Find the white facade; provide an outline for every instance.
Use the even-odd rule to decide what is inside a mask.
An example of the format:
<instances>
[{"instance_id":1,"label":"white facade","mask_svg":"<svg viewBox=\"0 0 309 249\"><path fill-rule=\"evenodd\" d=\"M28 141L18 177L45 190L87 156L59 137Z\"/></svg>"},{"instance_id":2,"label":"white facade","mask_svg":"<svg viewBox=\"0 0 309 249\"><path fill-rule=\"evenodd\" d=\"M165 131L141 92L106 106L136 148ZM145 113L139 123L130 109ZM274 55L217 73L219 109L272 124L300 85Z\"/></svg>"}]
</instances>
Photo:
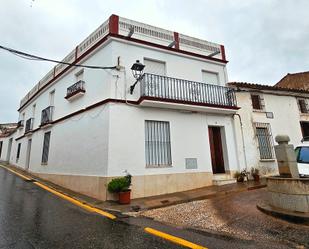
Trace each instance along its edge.
<instances>
[{"instance_id":1,"label":"white facade","mask_svg":"<svg viewBox=\"0 0 309 249\"><path fill-rule=\"evenodd\" d=\"M309 100L309 94L304 91L292 90L282 90L268 86L240 83L230 83L230 85L238 89L236 95L238 104L241 108L238 112L241 118L241 124L239 118L235 117L235 124L237 136L239 156L239 168L243 169L247 168L249 171L252 167L261 169L263 174L273 174L278 172L277 164L274 153L275 137L280 134L289 135L291 144L298 145L303 137L301 123L309 121L309 113L301 113L298 102L299 99ZM273 154L273 158L266 159L261 157L256 127L262 127L269 126L271 141L271 150ZM261 99L262 110L255 110L253 106L251 95L259 95Z\"/></svg>"},{"instance_id":2,"label":"white facade","mask_svg":"<svg viewBox=\"0 0 309 249\"><path fill-rule=\"evenodd\" d=\"M213 174L208 127L219 127L221 132L222 154L226 174L230 176L238 169L238 157L235 134L234 118L237 108L233 101L230 90L224 87L227 80L225 55L223 46L200 40L114 16L76 48L75 61L86 65L117 66L114 70L95 70L86 68L70 67L56 66L44 79L39 82L21 102L20 119L24 118L24 126L19 128L13 135L10 163L68 188L102 199L110 198L106 193L106 184L110 178L124 175L124 170L133 175L133 198L180 191L205 186L212 184ZM172 165L147 166L145 156L145 123L148 120L169 122ZM141 84L147 84L148 91L152 83L138 82L132 95L128 92L135 81L130 68L136 60L152 66L157 69L150 72L164 76L159 83L164 94L159 96L147 95L141 91ZM73 100L66 98L67 88L80 80L84 81L84 91ZM49 106L53 106L53 114L47 125L41 126L41 111ZM44 135L51 131L49 142L47 163L42 163L44 140ZM0 138L3 142L1 160L6 161L6 157L9 138ZM32 117L34 121L31 131L25 133L26 121ZM126 37L128 28L126 25L133 25L135 32L131 38ZM196 164L192 169L186 165L186 159L192 159ZM64 61L72 61L74 56L72 51ZM174 39L176 43L174 48L167 47ZM20 154L17 161L17 147L21 144ZM215 51L221 52L213 57L207 57ZM206 83L207 79L213 79L209 87ZM183 93L175 93L178 88ZM166 91L174 92L168 95Z\"/></svg>"}]
</instances>

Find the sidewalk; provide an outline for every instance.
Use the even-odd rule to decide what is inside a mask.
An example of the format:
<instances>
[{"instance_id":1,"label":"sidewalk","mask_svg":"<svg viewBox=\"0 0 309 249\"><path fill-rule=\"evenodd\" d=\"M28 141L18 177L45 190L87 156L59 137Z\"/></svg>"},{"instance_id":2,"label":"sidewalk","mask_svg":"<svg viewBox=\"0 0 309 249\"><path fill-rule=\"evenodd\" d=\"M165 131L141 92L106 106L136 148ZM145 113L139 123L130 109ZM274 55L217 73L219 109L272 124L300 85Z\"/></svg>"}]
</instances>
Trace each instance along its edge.
<instances>
[{"instance_id":1,"label":"sidewalk","mask_svg":"<svg viewBox=\"0 0 309 249\"><path fill-rule=\"evenodd\" d=\"M112 201L101 201L93 198L70 190L57 185L33 175L30 173L14 166L2 163L2 164L11 169L21 174L29 177L50 187L62 193L80 201L88 204L94 207L119 213L123 213L135 211L145 210L168 206L192 201L197 200L210 199L215 197L229 194L238 192L242 192L260 188L266 187L266 179L263 179L258 183L251 181L243 183L235 183L226 185L218 186L211 186L187 191L168 194L150 197L140 198L131 200L131 204L127 205L121 205L116 202Z\"/></svg>"}]
</instances>

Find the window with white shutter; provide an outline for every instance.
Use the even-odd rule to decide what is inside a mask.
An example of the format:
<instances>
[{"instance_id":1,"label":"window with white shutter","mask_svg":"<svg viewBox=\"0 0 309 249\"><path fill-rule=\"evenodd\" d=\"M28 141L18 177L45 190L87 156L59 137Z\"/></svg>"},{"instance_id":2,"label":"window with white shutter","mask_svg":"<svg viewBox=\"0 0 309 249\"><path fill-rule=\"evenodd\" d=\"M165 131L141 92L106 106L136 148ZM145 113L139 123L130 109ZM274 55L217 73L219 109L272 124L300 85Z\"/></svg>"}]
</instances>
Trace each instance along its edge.
<instances>
[{"instance_id":1,"label":"window with white shutter","mask_svg":"<svg viewBox=\"0 0 309 249\"><path fill-rule=\"evenodd\" d=\"M50 139L51 132L49 131L44 134L43 148L42 155L42 164L47 164L48 160L49 153Z\"/></svg>"},{"instance_id":2,"label":"window with white shutter","mask_svg":"<svg viewBox=\"0 0 309 249\"><path fill-rule=\"evenodd\" d=\"M169 122L157 121L153 121L145 120L145 148L146 166L170 166L172 163L171 152L170 131L170 127Z\"/></svg>"},{"instance_id":3,"label":"window with white shutter","mask_svg":"<svg viewBox=\"0 0 309 249\"><path fill-rule=\"evenodd\" d=\"M144 72L147 73L153 74L157 75L166 76L166 66L165 62L153 60L152 59L144 58L144 66L145 64Z\"/></svg>"},{"instance_id":4,"label":"window with white shutter","mask_svg":"<svg viewBox=\"0 0 309 249\"><path fill-rule=\"evenodd\" d=\"M205 71L202 71L202 81L207 84L218 85L219 85L219 77L218 73Z\"/></svg>"}]
</instances>

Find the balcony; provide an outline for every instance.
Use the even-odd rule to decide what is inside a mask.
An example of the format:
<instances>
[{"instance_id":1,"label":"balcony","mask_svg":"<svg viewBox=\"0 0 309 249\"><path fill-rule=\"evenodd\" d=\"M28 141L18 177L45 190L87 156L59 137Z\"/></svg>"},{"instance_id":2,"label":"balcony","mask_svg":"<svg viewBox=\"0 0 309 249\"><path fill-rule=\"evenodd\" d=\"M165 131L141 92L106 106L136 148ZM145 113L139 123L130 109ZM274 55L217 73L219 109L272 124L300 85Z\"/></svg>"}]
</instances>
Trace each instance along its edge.
<instances>
[{"instance_id":1,"label":"balcony","mask_svg":"<svg viewBox=\"0 0 309 249\"><path fill-rule=\"evenodd\" d=\"M24 120L19 120L17 124L17 128L21 128L24 127Z\"/></svg>"},{"instance_id":2,"label":"balcony","mask_svg":"<svg viewBox=\"0 0 309 249\"><path fill-rule=\"evenodd\" d=\"M220 86L180 79L173 78L164 76L144 73L141 82L141 105L167 108L186 109L190 111L223 112L227 113L234 112L238 109L234 89Z\"/></svg>"},{"instance_id":3,"label":"balcony","mask_svg":"<svg viewBox=\"0 0 309 249\"><path fill-rule=\"evenodd\" d=\"M26 122L25 131L25 135L27 133L31 133L31 132L33 129L33 125L34 119L33 118L29 118Z\"/></svg>"},{"instance_id":4,"label":"balcony","mask_svg":"<svg viewBox=\"0 0 309 249\"><path fill-rule=\"evenodd\" d=\"M85 82L81 80L71 86L67 88L67 93L65 97L65 99L70 100L72 100L82 95L86 92L84 88L84 86Z\"/></svg>"},{"instance_id":5,"label":"balcony","mask_svg":"<svg viewBox=\"0 0 309 249\"><path fill-rule=\"evenodd\" d=\"M43 110L42 109L41 118L41 126L40 124L41 128L43 126L50 125L52 123L53 119L52 120L53 116L53 111L54 107L52 106L50 106L48 107Z\"/></svg>"}]
</instances>

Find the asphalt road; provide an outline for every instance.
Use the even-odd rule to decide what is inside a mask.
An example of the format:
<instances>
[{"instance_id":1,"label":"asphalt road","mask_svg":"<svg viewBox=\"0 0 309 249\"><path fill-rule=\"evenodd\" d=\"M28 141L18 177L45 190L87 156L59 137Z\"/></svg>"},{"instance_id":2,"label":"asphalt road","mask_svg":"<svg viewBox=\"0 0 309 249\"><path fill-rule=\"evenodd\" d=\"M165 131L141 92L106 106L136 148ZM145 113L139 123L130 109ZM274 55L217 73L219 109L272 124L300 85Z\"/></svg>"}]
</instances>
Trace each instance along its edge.
<instances>
[{"instance_id":1,"label":"asphalt road","mask_svg":"<svg viewBox=\"0 0 309 249\"><path fill-rule=\"evenodd\" d=\"M96 214L88 212L42 189L37 186L18 177L4 169L0 167L0 248L36 249L40 248L110 248L158 248L162 249L169 248L184 248L149 234L145 233L141 227L111 220Z\"/></svg>"}]
</instances>

